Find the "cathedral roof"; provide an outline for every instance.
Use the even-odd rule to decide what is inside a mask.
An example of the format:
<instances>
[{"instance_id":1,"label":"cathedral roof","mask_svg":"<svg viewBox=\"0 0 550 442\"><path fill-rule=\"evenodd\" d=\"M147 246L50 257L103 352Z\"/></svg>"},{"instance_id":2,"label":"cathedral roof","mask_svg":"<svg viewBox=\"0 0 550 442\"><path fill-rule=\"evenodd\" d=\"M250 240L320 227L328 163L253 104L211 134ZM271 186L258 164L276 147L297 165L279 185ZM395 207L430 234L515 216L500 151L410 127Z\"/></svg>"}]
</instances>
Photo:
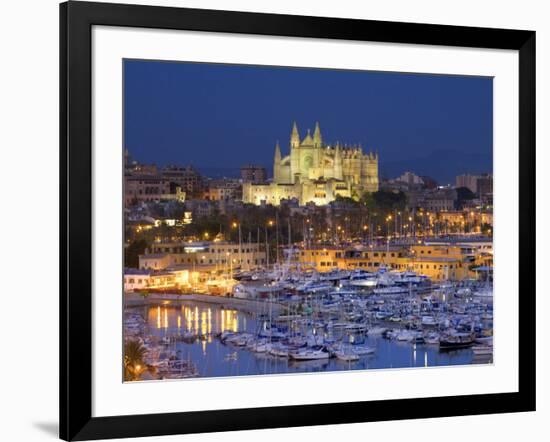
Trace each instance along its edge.
<instances>
[{"instance_id":1,"label":"cathedral roof","mask_svg":"<svg viewBox=\"0 0 550 442\"><path fill-rule=\"evenodd\" d=\"M313 145L313 140L310 133L309 129L308 129L306 137L303 140L301 144L304 145Z\"/></svg>"}]
</instances>

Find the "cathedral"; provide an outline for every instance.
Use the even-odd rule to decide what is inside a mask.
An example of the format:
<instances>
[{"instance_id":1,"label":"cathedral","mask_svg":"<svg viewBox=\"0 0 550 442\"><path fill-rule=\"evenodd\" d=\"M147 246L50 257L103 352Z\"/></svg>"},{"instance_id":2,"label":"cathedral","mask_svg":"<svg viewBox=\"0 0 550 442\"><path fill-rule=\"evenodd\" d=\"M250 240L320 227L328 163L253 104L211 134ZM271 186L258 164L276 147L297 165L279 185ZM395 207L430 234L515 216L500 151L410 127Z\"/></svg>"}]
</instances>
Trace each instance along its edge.
<instances>
[{"instance_id":1,"label":"cathedral","mask_svg":"<svg viewBox=\"0 0 550 442\"><path fill-rule=\"evenodd\" d=\"M324 143L318 122L312 136L308 129L306 137L302 139L294 122L290 138L290 155L283 156L278 142L275 147L273 170L273 182L264 184L243 183L243 199L244 203L279 205L282 199L298 199L300 206L312 202L318 205L326 205L335 199L337 195L359 199L364 192L373 192L378 191L378 153L363 153L361 146L350 146L337 143L333 145Z\"/></svg>"}]
</instances>

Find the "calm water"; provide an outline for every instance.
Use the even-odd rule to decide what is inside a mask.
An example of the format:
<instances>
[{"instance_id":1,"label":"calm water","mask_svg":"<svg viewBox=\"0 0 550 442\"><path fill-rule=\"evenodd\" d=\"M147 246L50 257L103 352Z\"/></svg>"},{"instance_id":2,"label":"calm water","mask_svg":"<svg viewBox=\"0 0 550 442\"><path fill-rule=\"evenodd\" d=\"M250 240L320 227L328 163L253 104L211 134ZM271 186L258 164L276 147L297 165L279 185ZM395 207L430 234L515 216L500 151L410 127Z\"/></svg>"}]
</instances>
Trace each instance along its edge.
<instances>
[{"instance_id":1,"label":"calm water","mask_svg":"<svg viewBox=\"0 0 550 442\"><path fill-rule=\"evenodd\" d=\"M253 316L239 311L226 309L214 305L192 302L185 302L177 306L153 306L134 308L129 310L141 313L147 320L146 334L161 336L171 336L178 335L186 331L208 335L208 338L190 343L178 342L174 344L182 359L193 361L202 377L250 375L368 369L437 366L472 364L472 350L464 349L440 353L437 346L393 341L387 340L380 337L366 337L366 345L377 347L374 354L364 356L357 362L346 362L335 359L297 362L260 353L254 353L247 350L224 344L212 335L226 330L255 333L258 329L258 323Z\"/></svg>"}]
</instances>

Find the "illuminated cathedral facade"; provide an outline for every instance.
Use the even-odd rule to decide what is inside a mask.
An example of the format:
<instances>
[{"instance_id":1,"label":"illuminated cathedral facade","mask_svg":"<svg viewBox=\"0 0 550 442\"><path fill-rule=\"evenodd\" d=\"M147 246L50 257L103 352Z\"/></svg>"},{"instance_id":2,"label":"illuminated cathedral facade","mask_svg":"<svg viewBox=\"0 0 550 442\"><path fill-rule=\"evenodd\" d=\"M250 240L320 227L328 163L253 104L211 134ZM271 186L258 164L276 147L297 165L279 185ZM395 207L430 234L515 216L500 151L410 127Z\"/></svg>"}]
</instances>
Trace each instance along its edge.
<instances>
[{"instance_id":1,"label":"illuminated cathedral facade","mask_svg":"<svg viewBox=\"0 0 550 442\"><path fill-rule=\"evenodd\" d=\"M279 205L282 199L297 199L300 205L304 205L310 202L320 205L325 205L334 200L339 195L359 199L363 193L378 191L379 184L378 169L378 153L363 153L362 146L356 145L349 146L338 143L332 145L324 143L318 122L312 136L308 129L306 137L301 140L296 123L294 122L290 138L290 155L283 156L278 142L275 147L272 182L263 184L243 183L243 199L244 203Z\"/></svg>"}]
</instances>

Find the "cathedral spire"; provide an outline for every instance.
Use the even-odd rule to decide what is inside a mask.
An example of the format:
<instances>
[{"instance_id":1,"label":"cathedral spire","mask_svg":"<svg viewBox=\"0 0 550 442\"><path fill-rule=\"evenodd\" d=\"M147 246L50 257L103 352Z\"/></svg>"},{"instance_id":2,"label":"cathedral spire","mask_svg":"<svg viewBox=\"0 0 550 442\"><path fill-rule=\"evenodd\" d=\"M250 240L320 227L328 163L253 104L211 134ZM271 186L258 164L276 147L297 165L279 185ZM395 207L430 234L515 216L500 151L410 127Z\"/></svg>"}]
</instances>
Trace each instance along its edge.
<instances>
[{"instance_id":1,"label":"cathedral spire","mask_svg":"<svg viewBox=\"0 0 550 442\"><path fill-rule=\"evenodd\" d=\"M316 147L320 147L322 144L322 137L319 124L317 121L316 123L313 138L314 146Z\"/></svg>"},{"instance_id":2,"label":"cathedral spire","mask_svg":"<svg viewBox=\"0 0 550 442\"><path fill-rule=\"evenodd\" d=\"M294 120L290 140L291 147L298 147L300 143L300 137L297 126L296 122Z\"/></svg>"},{"instance_id":3,"label":"cathedral spire","mask_svg":"<svg viewBox=\"0 0 550 442\"><path fill-rule=\"evenodd\" d=\"M281 178L281 153L280 148L278 140L276 143L274 156L273 169L273 178L275 183L276 183L280 182Z\"/></svg>"},{"instance_id":4,"label":"cathedral spire","mask_svg":"<svg viewBox=\"0 0 550 442\"><path fill-rule=\"evenodd\" d=\"M280 161L281 157L281 153L280 148L279 141L277 140L275 148L275 153L274 157L275 159Z\"/></svg>"}]
</instances>

